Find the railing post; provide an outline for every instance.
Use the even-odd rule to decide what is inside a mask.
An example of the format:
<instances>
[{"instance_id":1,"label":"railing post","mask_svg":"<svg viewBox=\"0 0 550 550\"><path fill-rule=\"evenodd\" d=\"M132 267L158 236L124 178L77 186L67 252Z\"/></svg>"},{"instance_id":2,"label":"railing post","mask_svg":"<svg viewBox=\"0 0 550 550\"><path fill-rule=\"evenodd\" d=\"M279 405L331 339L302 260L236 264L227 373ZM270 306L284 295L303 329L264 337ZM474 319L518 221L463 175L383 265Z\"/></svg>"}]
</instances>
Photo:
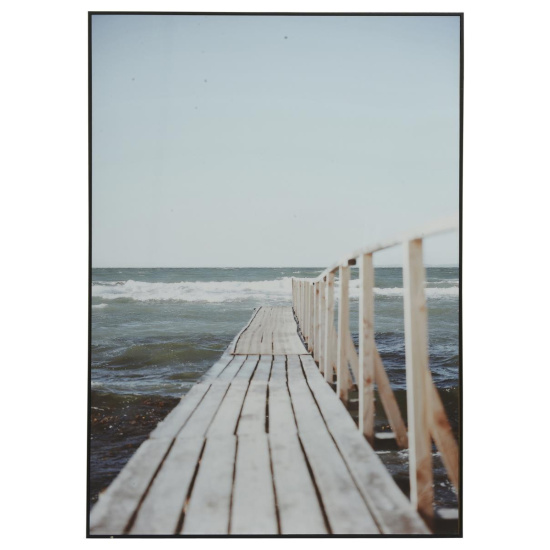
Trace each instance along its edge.
<instances>
[{"instance_id":1,"label":"railing post","mask_svg":"<svg viewBox=\"0 0 550 550\"><path fill-rule=\"evenodd\" d=\"M327 276L326 287L326 295L325 306L326 310L325 315L325 369L324 373L326 381L332 383L333 370L332 365L332 361L334 350L332 347L332 335L334 328L334 273L330 272Z\"/></svg>"},{"instance_id":2,"label":"railing post","mask_svg":"<svg viewBox=\"0 0 550 550\"><path fill-rule=\"evenodd\" d=\"M325 309L325 282L322 278L319 283L319 314L320 318L319 327L318 350L319 364L319 368L322 375L324 373L325 365L325 331L324 327L326 310Z\"/></svg>"},{"instance_id":3,"label":"railing post","mask_svg":"<svg viewBox=\"0 0 550 550\"><path fill-rule=\"evenodd\" d=\"M305 301L304 322L304 327L305 331L304 336L305 336L306 344L309 340L309 288L309 284L306 279L304 282L304 297Z\"/></svg>"},{"instance_id":4,"label":"railing post","mask_svg":"<svg viewBox=\"0 0 550 550\"><path fill-rule=\"evenodd\" d=\"M308 351L312 354L314 347L314 319L315 311L314 288L314 284L310 281L308 291L309 289L309 299L310 307L308 325Z\"/></svg>"},{"instance_id":5,"label":"railing post","mask_svg":"<svg viewBox=\"0 0 550 550\"><path fill-rule=\"evenodd\" d=\"M423 263L423 248L421 239L404 242L404 262L403 275L404 297L407 400L409 443L410 499L430 528L433 521L433 479L428 399L432 399L427 387L428 360L428 335L426 302L424 289L425 279L425 269Z\"/></svg>"},{"instance_id":6,"label":"railing post","mask_svg":"<svg viewBox=\"0 0 550 550\"><path fill-rule=\"evenodd\" d=\"M319 296L319 281L313 282L314 292L314 322L313 355L314 361L318 362L319 354L319 327L320 319Z\"/></svg>"},{"instance_id":7,"label":"railing post","mask_svg":"<svg viewBox=\"0 0 550 550\"><path fill-rule=\"evenodd\" d=\"M349 286L350 270L349 266L339 266L339 281L340 285L339 296L338 317L337 372L337 393L340 399L346 404L348 399L349 377L349 373L347 357L347 341L349 329Z\"/></svg>"},{"instance_id":8,"label":"railing post","mask_svg":"<svg viewBox=\"0 0 550 550\"><path fill-rule=\"evenodd\" d=\"M359 365L358 372L359 416L359 428L371 444L374 442L374 419L375 415L374 400L374 367L375 350L374 327L374 271L372 254L364 254L360 259L359 335Z\"/></svg>"}]
</instances>

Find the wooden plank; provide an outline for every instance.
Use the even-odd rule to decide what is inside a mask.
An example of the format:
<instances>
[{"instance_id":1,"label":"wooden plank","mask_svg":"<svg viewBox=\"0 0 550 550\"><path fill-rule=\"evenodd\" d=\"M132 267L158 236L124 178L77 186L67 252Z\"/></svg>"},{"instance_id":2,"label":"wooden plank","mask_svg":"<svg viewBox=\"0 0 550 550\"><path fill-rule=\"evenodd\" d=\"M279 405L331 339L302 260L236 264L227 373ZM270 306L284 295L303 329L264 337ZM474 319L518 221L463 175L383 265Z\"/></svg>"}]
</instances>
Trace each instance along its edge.
<instances>
[{"instance_id":1,"label":"wooden plank","mask_svg":"<svg viewBox=\"0 0 550 550\"><path fill-rule=\"evenodd\" d=\"M167 453L173 440L170 438L154 439L147 439L139 448L105 492L99 495L99 499L92 510L90 518L90 533L96 535L112 535L123 534L139 504Z\"/></svg>"},{"instance_id":2,"label":"wooden plank","mask_svg":"<svg viewBox=\"0 0 550 550\"><path fill-rule=\"evenodd\" d=\"M424 291L425 271L423 263L422 240L406 241L403 246L405 254L403 272L404 294L407 401L409 436L410 498L413 504L430 526L433 519L433 481L428 396L431 397L427 379L428 363L427 311Z\"/></svg>"},{"instance_id":3,"label":"wooden plank","mask_svg":"<svg viewBox=\"0 0 550 550\"><path fill-rule=\"evenodd\" d=\"M336 399L334 393L322 378L309 357L303 356L301 360L309 385L325 421L368 507L381 531L388 534L427 534L429 531L409 502L397 486L375 452L357 429L353 420L342 403Z\"/></svg>"},{"instance_id":4,"label":"wooden plank","mask_svg":"<svg viewBox=\"0 0 550 550\"><path fill-rule=\"evenodd\" d=\"M263 320L266 314L267 308L260 307L257 311L254 317L241 335L241 336L235 347L234 354L249 354L250 345L254 338L257 338L257 334L261 331Z\"/></svg>"},{"instance_id":5,"label":"wooden plank","mask_svg":"<svg viewBox=\"0 0 550 550\"><path fill-rule=\"evenodd\" d=\"M259 360L259 356L243 356L244 361L242 366L232 381L228 390L216 413L207 433L208 437L218 437L226 435L234 434L236 429L246 393L249 385L250 379L254 371Z\"/></svg>"},{"instance_id":6,"label":"wooden plank","mask_svg":"<svg viewBox=\"0 0 550 550\"><path fill-rule=\"evenodd\" d=\"M169 413L165 419L158 424L149 437L155 439L174 438L179 432L193 413L211 387L209 384L204 383L202 384L195 384L187 394L183 396L179 404Z\"/></svg>"},{"instance_id":7,"label":"wooden plank","mask_svg":"<svg viewBox=\"0 0 550 550\"><path fill-rule=\"evenodd\" d=\"M241 414L238 423L237 434L240 435L259 432L264 434L266 430L267 394L267 385L271 369L272 361L272 356L261 356L260 360L257 366L247 392Z\"/></svg>"},{"instance_id":8,"label":"wooden plank","mask_svg":"<svg viewBox=\"0 0 550 550\"><path fill-rule=\"evenodd\" d=\"M273 467L273 476L277 499L281 534L286 535L300 534L304 535L315 534L328 534L327 529L316 493L314 484L309 473L304 455L297 435L282 431L268 434Z\"/></svg>"},{"instance_id":9,"label":"wooden plank","mask_svg":"<svg viewBox=\"0 0 550 550\"><path fill-rule=\"evenodd\" d=\"M229 387L228 381L215 381L212 385L199 407L197 407L176 438L191 437L203 437L208 429Z\"/></svg>"},{"instance_id":10,"label":"wooden plank","mask_svg":"<svg viewBox=\"0 0 550 550\"><path fill-rule=\"evenodd\" d=\"M339 269L339 281L340 283L338 311L338 333L337 356L337 393L339 397L346 404L348 399L349 377L347 354L347 348L348 344L347 340L347 336L349 332L349 286L350 270L349 266L341 266Z\"/></svg>"},{"instance_id":11,"label":"wooden plank","mask_svg":"<svg viewBox=\"0 0 550 550\"><path fill-rule=\"evenodd\" d=\"M182 530L182 534L215 535L227 535L229 531L231 496L232 492L236 450L236 435L226 435L208 439L204 451L191 496L186 511Z\"/></svg>"},{"instance_id":12,"label":"wooden plank","mask_svg":"<svg viewBox=\"0 0 550 550\"><path fill-rule=\"evenodd\" d=\"M261 354L271 354L273 350L273 333L275 325L276 309L274 308L267 308L267 310L263 325L261 331L261 336L258 349L253 351L257 351Z\"/></svg>"},{"instance_id":13,"label":"wooden plank","mask_svg":"<svg viewBox=\"0 0 550 550\"><path fill-rule=\"evenodd\" d=\"M268 407L268 429L269 433L282 434L289 434L297 431L286 379L286 356L276 355L274 358L269 384Z\"/></svg>"},{"instance_id":14,"label":"wooden plank","mask_svg":"<svg viewBox=\"0 0 550 550\"><path fill-rule=\"evenodd\" d=\"M291 307L271 307L261 309L256 318L243 334L235 350L235 354L274 354L297 353L307 353L298 335L296 324Z\"/></svg>"},{"instance_id":15,"label":"wooden plank","mask_svg":"<svg viewBox=\"0 0 550 550\"><path fill-rule=\"evenodd\" d=\"M334 321L334 273L330 272L327 276L326 286L325 319L325 368L324 372L325 378L328 382L332 382L333 371L332 364L334 353L333 343Z\"/></svg>"},{"instance_id":16,"label":"wooden plank","mask_svg":"<svg viewBox=\"0 0 550 550\"><path fill-rule=\"evenodd\" d=\"M267 435L263 433L256 433L252 435L238 435L238 441L230 529L230 533L234 535L255 534L278 534L278 527L275 500Z\"/></svg>"},{"instance_id":17,"label":"wooden plank","mask_svg":"<svg viewBox=\"0 0 550 550\"><path fill-rule=\"evenodd\" d=\"M374 327L374 271L372 255L362 255L360 262L360 288L359 311L359 371L356 377L359 399L359 429L367 438L372 445L374 441L374 422L375 418L374 397L374 383L375 375L374 360L375 350Z\"/></svg>"},{"instance_id":18,"label":"wooden plank","mask_svg":"<svg viewBox=\"0 0 550 550\"><path fill-rule=\"evenodd\" d=\"M140 507L130 533L134 535L175 535L180 520L191 483L196 470L199 459L204 443L204 438L183 438L176 440L167 457L164 461Z\"/></svg>"},{"instance_id":19,"label":"wooden plank","mask_svg":"<svg viewBox=\"0 0 550 550\"><path fill-rule=\"evenodd\" d=\"M231 344L228 349L228 353L233 354L234 354L238 343L242 335L247 329L254 320L257 315L258 315L259 311L262 308L254 308L253 314L252 315L249 321L241 330L236 336Z\"/></svg>"},{"instance_id":20,"label":"wooden plank","mask_svg":"<svg viewBox=\"0 0 550 550\"><path fill-rule=\"evenodd\" d=\"M218 361L201 377L198 383L210 383L214 379L218 377L219 375L226 367L229 364L233 357L228 348L222 355Z\"/></svg>"},{"instance_id":21,"label":"wooden plank","mask_svg":"<svg viewBox=\"0 0 550 550\"><path fill-rule=\"evenodd\" d=\"M287 356L288 382L300 438L314 476L315 482L321 497L326 516L333 534L373 534L379 531L332 438L327 430L325 422L321 415L305 379L298 356ZM332 398L338 401L333 393Z\"/></svg>"}]
</instances>

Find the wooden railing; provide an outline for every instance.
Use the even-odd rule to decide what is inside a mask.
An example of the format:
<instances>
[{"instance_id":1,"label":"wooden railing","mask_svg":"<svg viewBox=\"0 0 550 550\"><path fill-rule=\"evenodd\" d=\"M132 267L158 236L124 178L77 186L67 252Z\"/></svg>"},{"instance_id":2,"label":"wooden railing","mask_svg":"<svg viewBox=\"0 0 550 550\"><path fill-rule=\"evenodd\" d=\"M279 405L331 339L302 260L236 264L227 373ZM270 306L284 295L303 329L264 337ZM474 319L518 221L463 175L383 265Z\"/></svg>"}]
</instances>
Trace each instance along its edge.
<instances>
[{"instance_id":1,"label":"wooden railing","mask_svg":"<svg viewBox=\"0 0 550 550\"><path fill-rule=\"evenodd\" d=\"M433 489L432 438L439 450L450 481L458 492L459 480L458 447L438 392L432 380L428 359L428 325L425 291L425 269L423 261L423 238L437 234L458 230L460 220L457 215L407 235L358 250L324 270L316 279L293 279L293 306L303 338L326 380L332 383L336 373L336 390L342 402L347 403L348 393L352 386L349 366L357 384L359 403L359 428L370 442L374 443L374 387L376 383L379 396L399 448L409 448L410 500L429 525L433 525ZM403 273L408 433L375 343L374 316L374 276L373 253L402 244L404 251ZM360 275L359 313L359 352L355 350L349 326L349 292L350 268L358 264ZM339 274L338 327L334 322L334 283L336 270Z\"/></svg>"}]
</instances>

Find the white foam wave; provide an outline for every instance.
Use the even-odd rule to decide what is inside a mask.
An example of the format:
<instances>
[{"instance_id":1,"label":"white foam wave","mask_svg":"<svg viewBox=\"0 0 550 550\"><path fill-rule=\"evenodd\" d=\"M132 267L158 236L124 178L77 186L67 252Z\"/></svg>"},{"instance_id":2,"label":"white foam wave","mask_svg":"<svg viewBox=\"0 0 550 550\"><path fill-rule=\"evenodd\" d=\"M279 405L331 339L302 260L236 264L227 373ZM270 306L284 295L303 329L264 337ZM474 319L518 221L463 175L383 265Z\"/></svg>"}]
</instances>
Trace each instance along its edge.
<instances>
[{"instance_id":1,"label":"white foam wave","mask_svg":"<svg viewBox=\"0 0 550 550\"><path fill-rule=\"evenodd\" d=\"M214 303L249 300L282 301L287 302L291 300L292 288L291 278L286 277L277 280L257 281L226 281L220 282L208 281L165 283L142 282L130 280L126 281L121 284L111 284L95 283L92 288L92 296L100 298L104 300L129 299L142 302L147 301L207 302Z\"/></svg>"},{"instance_id":2,"label":"white foam wave","mask_svg":"<svg viewBox=\"0 0 550 550\"><path fill-rule=\"evenodd\" d=\"M200 302L216 303L231 302L238 302L246 300L281 303L290 303L292 291L292 280L289 276L275 280L253 281L205 281L166 283L154 282L144 282L131 280L115 282L94 282L92 289L92 296L105 300L127 299L140 302L155 301ZM452 287L442 288L432 287L426 289L426 297L433 298L458 297L458 287ZM394 288L374 288L375 294L381 296L403 296L403 288ZM350 298L356 300L359 296L359 280L351 280L350 285ZM92 307L106 307L108 304L100 304Z\"/></svg>"},{"instance_id":3,"label":"white foam wave","mask_svg":"<svg viewBox=\"0 0 550 550\"><path fill-rule=\"evenodd\" d=\"M92 309L102 309L108 307L108 304L102 303L103 304L92 305Z\"/></svg>"}]
</instances>

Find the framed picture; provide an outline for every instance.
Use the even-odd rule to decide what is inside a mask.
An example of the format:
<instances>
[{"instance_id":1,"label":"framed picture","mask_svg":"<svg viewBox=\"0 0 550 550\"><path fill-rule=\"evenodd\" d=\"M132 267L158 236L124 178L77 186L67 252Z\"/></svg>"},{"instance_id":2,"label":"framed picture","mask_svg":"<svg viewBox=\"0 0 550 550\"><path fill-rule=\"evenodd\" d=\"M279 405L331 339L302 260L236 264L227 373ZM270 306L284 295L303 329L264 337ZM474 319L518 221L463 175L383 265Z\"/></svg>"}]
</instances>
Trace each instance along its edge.
<instances>
[{"instance_id":1,"label":"framed picture","mask_svg":"<svg viewBox=\"0 0 550 550\"><path fill-rule=\"evenodd\" d=\"M146 13L90 12L89 21L91 233L88 500L88 536L401 536L462 537L461 478L461 242L463 15L459 13L350 14L336 13Z\"/></svg>"}]
</instances>

